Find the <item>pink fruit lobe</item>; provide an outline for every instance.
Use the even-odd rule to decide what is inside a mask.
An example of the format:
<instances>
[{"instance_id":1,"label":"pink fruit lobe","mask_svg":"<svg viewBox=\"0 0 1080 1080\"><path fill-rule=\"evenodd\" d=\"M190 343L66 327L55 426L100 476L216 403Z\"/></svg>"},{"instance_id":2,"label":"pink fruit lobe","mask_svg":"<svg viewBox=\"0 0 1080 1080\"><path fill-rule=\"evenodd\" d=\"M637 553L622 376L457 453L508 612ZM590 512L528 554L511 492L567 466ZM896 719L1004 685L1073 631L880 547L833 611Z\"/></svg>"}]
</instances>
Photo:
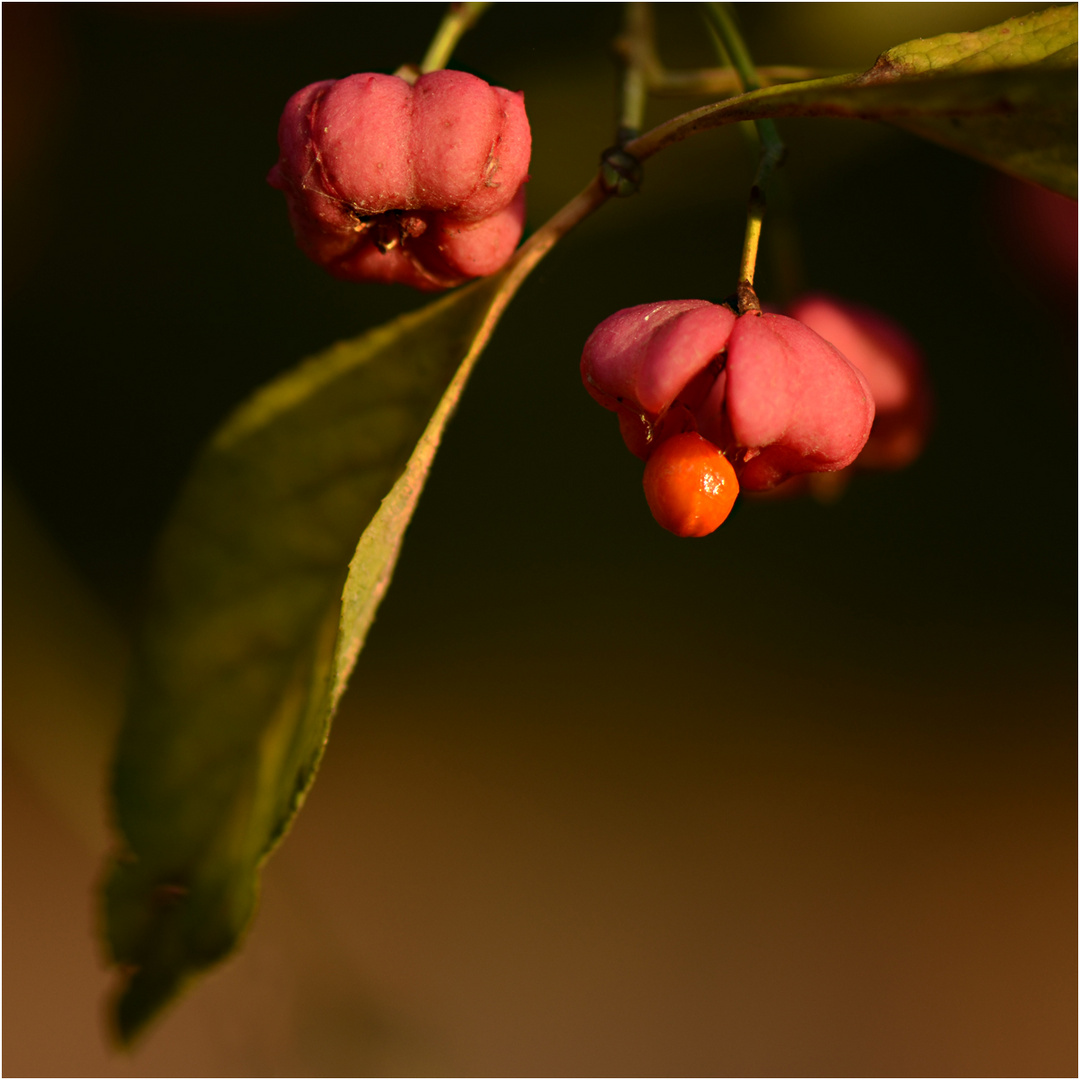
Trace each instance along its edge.
<instances>
[{"instance_id":1,"label":"pink fruit lobe","mask_svg":"<svg viewBox=\"0 0 1080 1080\"><path fill-rule=\"evenodd\" d=\"M882 314L869 308L822 294L809 294L791 305L787 314L806 325L835 346L864 375L874 397L876 412L870 436L856 464L861 468L894 469L906 466L920 454L925 444L931 419L932 407L930 388L921 351L900 326Z\"/></svg>"},{"instance_id":2,"label":"pink fruit lobe","mask_svg":"<svg viewBox=\"0 0 1080 1080\"><path fill-rule=\"evenodd\" d=\"M619 414L620 428L628 448L643 460L648 457L651 444L660 441L659 425L674 405L690 412L708 391L718 375L725 345L735 323L735 315L729 308L697 299L640 305L617 312L600 324L588 338L582 354L581 373L586 390L604 407Z\"/></svg>"},{"instance_id":3,"label":"pink fruit lobe","mask_svg":"<svg viewBox=\"0 0 1080 1080\"><path fill-rule=\"evenodd\" d=\"M867 441L874 416L874 399L864 376L833 346L794 318L754 311L740 316L728 341L723 405L715 400L715 390L702 408L700 431L724 447L734 461L744 490L767 490L796 474L840 470L854 461Z\"/></svg>"}]
</instances>

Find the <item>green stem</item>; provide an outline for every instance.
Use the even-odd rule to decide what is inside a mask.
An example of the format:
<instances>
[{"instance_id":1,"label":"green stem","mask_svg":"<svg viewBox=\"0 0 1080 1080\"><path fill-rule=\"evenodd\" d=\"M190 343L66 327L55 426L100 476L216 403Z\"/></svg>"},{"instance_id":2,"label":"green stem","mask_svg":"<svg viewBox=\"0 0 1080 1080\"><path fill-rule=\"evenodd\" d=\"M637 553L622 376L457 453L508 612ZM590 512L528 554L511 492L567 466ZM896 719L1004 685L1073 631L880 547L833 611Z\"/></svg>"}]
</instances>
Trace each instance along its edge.
<instances>
[{"instance_id":1,"label":"green stem","mask_svg":"<svg viewBox=\"0 0 1080 1080\"><path fill-rule=\"evenodd\" d=\"M766 192L773 173L783 160L785 149L775 125L770 119L754 120L754 124L760 146L757 170L749 201L747 223L739 273L740 308L742 308L744 295L750 308L757 302L752 292L760 239L767 201ZM721 50L729 60L746 92L762 89L760 78L727 4L711 2L706 5L710 29L714 32Z\"/></svg>"},{"instance_id":2,"label":"green stem","mask_svg":"<svg viewBox=\"0 0 1080 1080\"><path fill-rule=\"evenodd\" d=\"M647 97L647 85L645 77L640 68L628 65L624 70L621 89L621 104L619 120L618 141L622 143L638 136L642 128Z\"/></svg>"},{"instance_id":3,"label":"green stem","mask_svg":"<svg viewBox=\"0 0 1080 1080\"><path fill-rule=\"evenodd\" d=\"M626 153L641 162L675 144L702 132L749 120L756 120L776 109L775 94L765 90L695 109L662 123L626 145ZM513 292L558 241L618 194L604 178L602 169L585 189L567 203L523 244L503 271L507 278L507 288ZM832 79L806 82L804 93L812 90L815 96L825 87L839 90L862 76L848 75ZM785 102L786 111L792 111L789 103Z\"/></svg>"},{"instance_id":4,"label":"green stem","mask_svg":"<svg viewBox=\"0 0 1080 1080\"><path fill-rule=\"evenodd\" d=\"M731 67L705 69L669 70L665 68L657 53L650 3L628 3L622 31L615 42L615 49L625 65L640 70L648 94L667 97L701 95L715 98L729 96L742 90L745 84ZM764 86L808 80L841 74L838 70L788 66L770 66L757 69L758 83Z\"/></svg>"},{"instance_id":5,"label":"green stem","mask_svg":"<svg viewBox=\"0 0 1080 1080\"><path fill-rule=\"evenodd\" d=\"M694 69L669 71L664 69L646 73L648 92L655 96L671 97L699 95L717 98L731 96L742 91L743 82L735 71L728 67L724 68ZM788 66L767 66L755 69L762 85L772 85L804 81L839 74L839 70Z\"/></svg>"},{"instance_id":6,"label":"green stem","mask_svg":"<svg viewBox=\"0 0 1080 1080\"><path fill-rule=\"evenodd\" d=\"M707 19L706 23L708 31L718 56L725 65L729 76L733 81L738 90L746 91L746 79L736 70L731 56L711 20ZM760 157L762 141L756 125L751 120L737 124L740 133L751 149L756 159ZM754 78L758 77L755 71Z\"/></svg>"},{"instance_id":7,"label":"green stem","mask_svg":"<svg viewBox=\"0 0 1080 1080\"><path fill-rule=\"evenodd\" d=\"M448 62L460 38L474 25L489 6L491 2L464 2L451 3L420 65L420 73L424 74L444 68Z\"/></svg>"},{"instance_id":8,"label":"green stem","mask_svg":"<svg viewBox=\"0 0 1080 1080\"><path fill-rule=\"evenodd\" d=\"M706 4L706 8L710 27L715 31L721 42L727 59L735 70L745 91L760 89L761 84L747 49L737 28L728 4L711 2Z\"/></svg>"},{"instance_id":9,"label":"green stem","mask_svg":"<svg viewBox=\"0 0 1080 1080\"><path fill-rule=\"evenodd\" d=\"M760 120L774 115L815 116L840 116L855 119L889 120L900 115L901 111L888 100L871 102L871 106L857 109L844 100L845 93L864 76L859 73L797 83L781 88L769 88L732 97L694 109L659 124L628 145L628 150L642 162L672 145L700 133L747 120ZM823 104L821 98L826 93L836 94L836 100Z\"/></svg>"},{"instance_id":10,"label":"green stem","mask_svg":"<svg viewBox=\"0 0 1080 1080\"><path fill-rule=\"evenodd\" d=\"M621 145L641 134L650 80L650 68L659 67L653 47L653 27L650 3L630 2L625 5L623 31L616 44L616 51L623 63L623 76L620 91L619 131L616 142Z\"/></svg>"},{"instance_id":11,"label":"green stem","mask_svg":"<svg viewBox=\"0 0 1080 1080\"><path fill-rule=\"evenodd\" d=\"M757 258L766 204L764 195L756 183L751 190L747 213L747 221L740 263L738 281L740 289L753 289Z\"/></svg>"},{"instance_id":12,"label":"green stem","mask_svg":"<svg viewBox=\"0 0 1080 1080\"><path fill-rule=\"evenodd\" d=\"M623 30L615 45L615 50L622 63L622 74L619 90L618 123L614 143L603 151L601 158L601 179L607 190L619 197L625 197L638 193L643 175L640 163L623 149L625 145L640 136L643 123L648 91L648 80L644 64L649 62L643 55L643 48L647 50L652 37L652 29L650 5L641 1L625 4Z\"/></svg>"}]
</instances>

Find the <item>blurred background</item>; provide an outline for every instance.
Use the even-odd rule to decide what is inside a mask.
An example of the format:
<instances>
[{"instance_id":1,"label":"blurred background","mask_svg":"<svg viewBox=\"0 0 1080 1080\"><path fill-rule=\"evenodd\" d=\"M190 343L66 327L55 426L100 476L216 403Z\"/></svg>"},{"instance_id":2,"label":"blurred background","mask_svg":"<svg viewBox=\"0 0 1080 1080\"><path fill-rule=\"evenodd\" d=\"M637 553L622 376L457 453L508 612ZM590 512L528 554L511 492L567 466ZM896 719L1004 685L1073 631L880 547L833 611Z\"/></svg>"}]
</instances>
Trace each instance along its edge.
<instances>
[{"instance_id":1,"label":"blurred background","mask_svg":"<svg viewBox=\"0 0 1080 1080\"><path fill-rule=\"evenodd\" d=\"M607 207L558 246L528 281L501 324L452 423L306 807L265 874L262 908L242 952L196 985L129 1056L109 1048L95 891L109 844L105 775L152 541L202 440L251 390L314 351L425 302L411 291L334 282L294 248L281 196L265 184L283 102L307 82L419 60L443 10L434 4L4 4L4 1071L7 1075L1069 1075L1076 1065L1076 534L1076 207L892 129L823 119L782 124L802 283L887 311L924 345L936 395L937 423L924 457L903 473L858 477L832 506L799 499L747 502L708 540L680 541L654 526L615 422L580 388L579 352L592 327L618 308L659 299L727 296L734 284L753 160L736 131L705 134L650 161L640 196ZM617 4L497 4L460 46L454 65L526 94L534 137L529 226L535 228L588 181L613 133ZM745 32L757 61L867 69L883 49L915 37L981 27L1029 10L1027 3L789 4L745 5ZM661 53L670 66L711 63L696 6L666 3L657 11ZM758 289L766 301L782 278L765 262ZM704 102L659 102L653 121Z\"/></svg>"}]
</instances>

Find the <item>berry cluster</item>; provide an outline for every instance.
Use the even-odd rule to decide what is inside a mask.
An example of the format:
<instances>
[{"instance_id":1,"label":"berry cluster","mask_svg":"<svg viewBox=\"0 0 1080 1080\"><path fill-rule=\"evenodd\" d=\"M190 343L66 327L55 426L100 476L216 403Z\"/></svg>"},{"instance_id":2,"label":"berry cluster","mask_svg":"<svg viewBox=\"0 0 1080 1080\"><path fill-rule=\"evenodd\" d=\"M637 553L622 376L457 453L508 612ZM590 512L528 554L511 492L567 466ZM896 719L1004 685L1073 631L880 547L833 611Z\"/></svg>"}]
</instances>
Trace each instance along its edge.
<instances>
[{"instance_id":1,"label":"berry cluster","mask_svg":"<svg viewBox=\"0 0 1080 1080\"><path fill-rule=\"evenodd\" d=\"M873 467L898 467L920 451L930 411L919 354L899 329L874 313L822 297L806 297L785 316L752 309L739 316L729 307L698 300L670 301L624 309L602 322L587 340L580 364L585 389L604 407L616 413L626 447L647 462L644 480L647 500L659 524L680 536L704 536L724 522L740 489L760 493L801 475L845 469L866 449Z\"/></svg>"},{"instance_id":2,"label":"berry cluster","mask_svg":"<svg viewBox=\"0 0 1080 1080\"><path fill-rule=\"evenodd\" d=\"M270 184L285 193L298 244L311 259L339 278L355 281L399 282L426 290L444 289L499 270L513 253L523 230L531 138L522 95L494 86L464 72L438 70L410 82L402 77L367 73L312 84L292 95L279 122L280 159L267 176Z\"/></svg>"}]
</instances>

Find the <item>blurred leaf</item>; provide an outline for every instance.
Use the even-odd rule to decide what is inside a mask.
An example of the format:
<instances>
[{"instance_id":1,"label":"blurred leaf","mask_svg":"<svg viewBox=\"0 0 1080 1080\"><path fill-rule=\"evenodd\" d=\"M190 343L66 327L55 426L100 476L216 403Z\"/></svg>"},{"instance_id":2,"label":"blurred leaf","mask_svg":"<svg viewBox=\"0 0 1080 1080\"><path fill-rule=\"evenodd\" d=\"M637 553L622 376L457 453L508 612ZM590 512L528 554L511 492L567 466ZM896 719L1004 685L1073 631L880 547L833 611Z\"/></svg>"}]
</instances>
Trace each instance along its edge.
<instances>
[{"instance_id":1,"label":"blurred leaf","mask_svg":"<svg viewBox=\"0 0 1080 1080\"><path fill-rule=\"evenodd\" d=\"M313 357L254 396L217 433L199 461L162 539L145 629L138 643L128 705L115 765L115 808L127 848L117 857L106 887L106 926L111 951L125 978L116 1012L120 1038L127 1042L192 974L227 955L254 914L260 865L294 816L313 779L335 707L385 588L447 419L506 302L524 275L503 272Z\"/></svg>"},{"instance_id":2,"label":"blurred leaf","mask_svg":"<svg viewBox=\"0 0 1080 1080\"><path fill-rule=\"evenodd\" d=\"M630 149L644 158L670 143L704 129L743 120L820 116L886 121L1015 175L1076 198L1077 188L1077 6L1051 9L974 33L948 35L911 42L886 52L868 72L770 87L723 101L678 117L631 144Z\"/></svg>"}]
</instances>

